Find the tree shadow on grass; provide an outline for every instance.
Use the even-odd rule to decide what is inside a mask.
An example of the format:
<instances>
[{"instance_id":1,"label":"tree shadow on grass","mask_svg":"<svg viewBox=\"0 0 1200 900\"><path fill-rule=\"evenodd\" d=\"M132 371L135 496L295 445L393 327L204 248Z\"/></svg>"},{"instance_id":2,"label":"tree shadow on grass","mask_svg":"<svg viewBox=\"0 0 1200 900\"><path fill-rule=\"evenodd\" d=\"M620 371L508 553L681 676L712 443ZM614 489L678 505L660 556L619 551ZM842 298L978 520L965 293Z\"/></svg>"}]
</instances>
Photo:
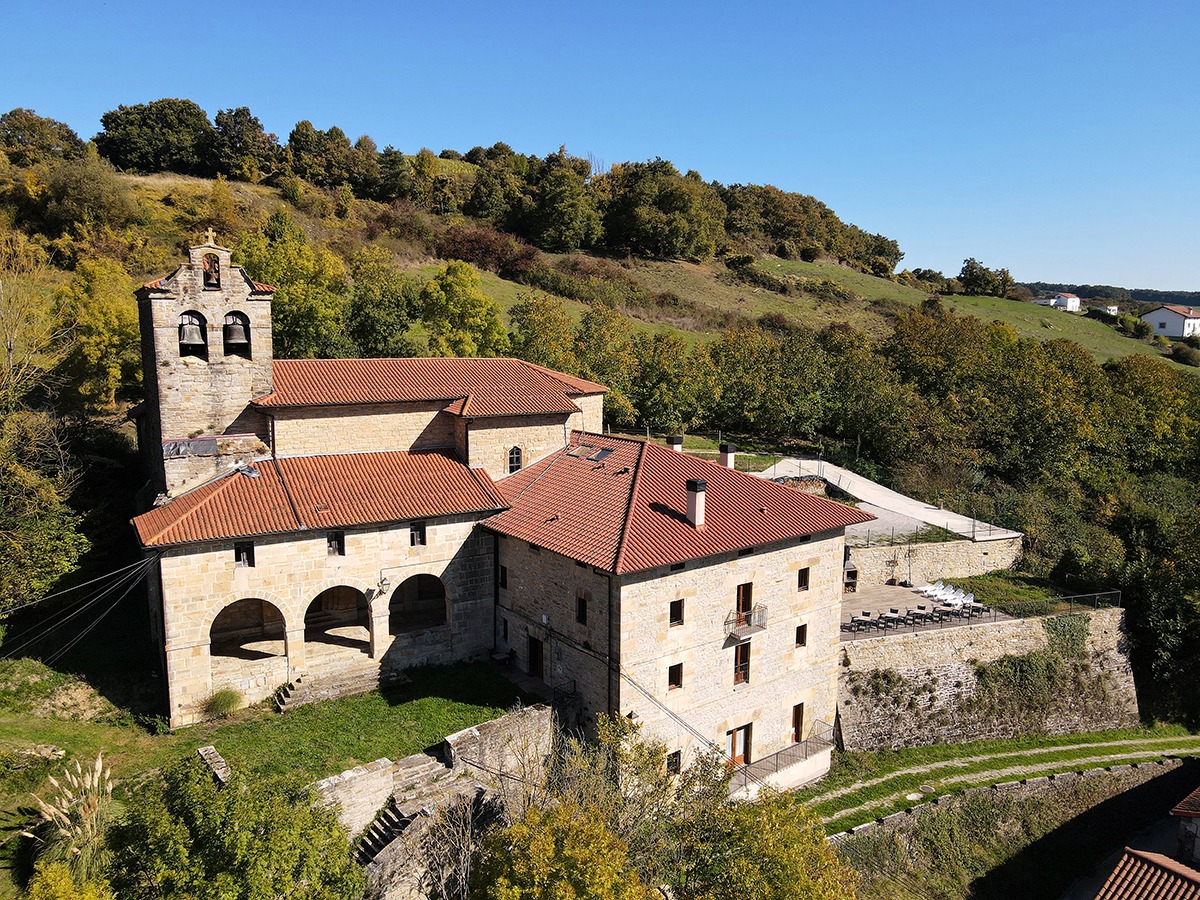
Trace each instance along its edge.
<instances>
[{"instance_id":1,"label":"tree shadow on grass","mask_svg":"<svg viewBox=\"0 0 1200 900\"><path fill-rule=\"evenodd\" d=\"M1200 782L1200 760L1186 759L1180 766L1100 803L1037 840L1003 863L971 883L969 896L974 900L1010 900L1015 897L1050 900L1060 897L1077 878L1088 875L1105 857L1118 850L1137 833L1162 818Z\"/></svg>"},{"instance_id":2,"label":"tree shadow on grass","mask_svg":"<svg viewBox=\"0 0 1200 900\"><path fill-rule=\"evenodd\" d=\"M539 697L525 692L499 674L493 666L487 663L480 662L416 668L407 670L408 682L380 686L379 692L391 707L422 698L434 697L450 701L490 707L508 708L518 703L528 706L542 701Z\"/></svg>"}]
</instances>

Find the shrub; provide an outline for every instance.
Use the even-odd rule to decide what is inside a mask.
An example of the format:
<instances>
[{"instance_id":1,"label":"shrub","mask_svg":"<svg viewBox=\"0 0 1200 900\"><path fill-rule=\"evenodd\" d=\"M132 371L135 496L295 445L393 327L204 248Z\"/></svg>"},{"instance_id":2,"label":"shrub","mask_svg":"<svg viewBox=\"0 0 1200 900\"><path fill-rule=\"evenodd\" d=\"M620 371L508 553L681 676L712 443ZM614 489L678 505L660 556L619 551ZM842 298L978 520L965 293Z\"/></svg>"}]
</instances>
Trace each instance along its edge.
<instances>
[{"instance_id":1,"label":"shrub","mask_svg":"<svg viewBox=\"0 0 1200 900\"><path fill-rule=\"evenodd\" d=\"M1170 355L1171 359L1181 364L1196 367L1200 367L1200 350L1185 344L1177 343L1173 345Z\"/></svg>"},{"instance_id":2,"label":"shrub","mask_svg":"<svg viewBox=\"0 0 1200 900\"><path fill-rule=\"evenodd\" d=\"M224 688L213 693L208 699L205 706L206 713L212 718L224 718L244 705L244 696L240 691L230 688Z\"/></svg>"}]
</instances>

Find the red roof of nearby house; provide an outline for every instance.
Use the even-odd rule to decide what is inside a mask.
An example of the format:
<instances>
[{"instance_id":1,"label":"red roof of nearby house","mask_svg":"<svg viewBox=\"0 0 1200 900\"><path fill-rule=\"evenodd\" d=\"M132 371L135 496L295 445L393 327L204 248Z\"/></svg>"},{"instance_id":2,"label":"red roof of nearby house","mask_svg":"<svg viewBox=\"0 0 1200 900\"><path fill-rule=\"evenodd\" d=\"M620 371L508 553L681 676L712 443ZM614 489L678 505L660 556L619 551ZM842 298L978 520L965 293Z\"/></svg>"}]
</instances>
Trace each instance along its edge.
<instances>
[{"instance_id":1,"label":"red roof of nearby house","mask_svg":"<svg viewBox=\"0 0 1200 900\"><path fill-rule=\"evenodd\" d=\"M273 391L253 401L257 406L272 407L372 404L411 401L446 401L449 413L469 417L572 413L579 409L570 397L606 392L607 387L512 358L426 358L418 359L276 360L273 364Z\"/></svg>"},{"instance_id":2,"label":"red roof of nearby house","mask_svg":"<svg viewBox=\"0 0 1200 900\"><path fill-rule=\"evenodd\" d=\"M252 477L235 470L132 520L144 547L165 546L313 529L336 528L502 509L507 505L485 471L470 469L442 452L382 452L263 460L252 467L259 477Z\"/></svg>"},{"instance_id":3,"label":"red roof of nearby house","mask_svg":"<svg viewBox=\"0 0 1200 900\"><path fill-rule=\"evenodd\" d=\"M1078 299L1078 295L1071 293L1064 292L1060 292L1056 294L1056 298L1057 297Z\"/></svg>"},{"instance_id":4,"label":"red roof of nearby house","mask_svg":"<svg viewBox=\"0 0 1200 900\"><path fill-rule=\"evenodd\" d=\"M1200 313L1197 313L1193 307L1178 305L1161 305L1150 312L1155 312L1161 309L1165 309L1187 318L1200 318Z\"/></svg>"},{"instance_id":5,"label":"red roof of nearby house","mask_svg":"<svg viewBox=\"0 0 1200 900\"><path fill-rule=\"evenodd\" d=\"M1127 848L1124 854L1098 894L1095 900L1200 900L1200 873L1164 855Z\"/></svg>"},{"instance_id":6,"label":"red roof of nearby house","mask_svg":"<svg viewBox=\"0 0 1200 900\"><path fill-rule=\"evenodd\" d=\"M611 572L625 573L835 529L875 518L868 513L654 444L631 439L575 432L569 447L497 483L512 508L484 522L487 527ZM706 481L705 527L696 530L686 519L688 503L686 483L690 478ZM600 451L612 451L600 459Z\"/></svg>"},{"instance_id":7,"label":"red roof of nearby house","mask_svg":"<svg viewBox=\"0 0 1200 900\"><path fill-rule=\"evenodd\" d=\"M1175 808L1171 810L1171 814L1175 816L1200 818L1200 786L1197 789L1184 798Z\"/></svg>"}]
</instances>

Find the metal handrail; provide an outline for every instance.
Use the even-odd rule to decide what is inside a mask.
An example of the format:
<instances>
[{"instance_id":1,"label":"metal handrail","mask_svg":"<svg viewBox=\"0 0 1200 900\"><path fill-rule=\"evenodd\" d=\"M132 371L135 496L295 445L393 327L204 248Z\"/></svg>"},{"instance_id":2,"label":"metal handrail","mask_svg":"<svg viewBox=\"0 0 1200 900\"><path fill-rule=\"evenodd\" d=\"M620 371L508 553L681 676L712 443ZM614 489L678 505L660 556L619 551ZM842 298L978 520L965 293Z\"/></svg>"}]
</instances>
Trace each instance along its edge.
<instances>
[{"instance_id":1,"label":"metal handrail","mask_svg":"<svg viewBox=\"0 0 1200 900\"><path fill-rule=\"evenodd\" d=\"M724 623L726 634L738 637L742 637L765 629L767 624L767 606L756 603L749 611L742 611L734 610L726 616Z\"/></svg>"},{"instance_id":2,"label":"metal handrail","mask_svg":"<svg viewBox=\"0 0 1200 900\"><path fill-rule=\"evenodd\" d=\"M745 789L752 782L761 784L763 779L793 765L806 760L811 756L833 746L834 730L831 724L818 720L813 726L808 738L778 751L735 769L732 775L730 784L731 792Z\"/></svg>"}]
</instances>

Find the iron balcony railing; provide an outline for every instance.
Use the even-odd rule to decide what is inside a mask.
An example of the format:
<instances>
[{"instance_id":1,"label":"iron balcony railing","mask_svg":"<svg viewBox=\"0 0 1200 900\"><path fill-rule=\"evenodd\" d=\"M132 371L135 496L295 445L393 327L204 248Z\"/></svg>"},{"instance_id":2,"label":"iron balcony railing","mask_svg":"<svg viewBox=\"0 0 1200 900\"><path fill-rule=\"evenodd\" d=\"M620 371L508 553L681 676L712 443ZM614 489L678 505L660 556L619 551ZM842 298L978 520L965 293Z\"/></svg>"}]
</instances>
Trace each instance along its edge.
<instances>
[{"instance_id":1,"label":"iron balcony railing","mask_svg":"<svg viewBox=\"0 0 1200 900\"><path fill-rule=\"evenodd\" d=\"M779 772L833 746L834 738L833 726L821 721L814 724L808 738L767 756L735 769L731 777L730 788L731 794L746 789L751 783L762 783L766 778Z\"/></svg>"},{"instance_id":2,"label":"iron balcony railing","mask_svg":"<svg viewBox=\"0 0 1200 900\"><path fill-rule=\"evenodd\" d=\"M725 620L725 628L726 634L740 639L761 631L765 630L767 623L767 607L763 605L756 605L747 611L741 611L735 610L729 613Z\"/></svg>"}]
</instances>

